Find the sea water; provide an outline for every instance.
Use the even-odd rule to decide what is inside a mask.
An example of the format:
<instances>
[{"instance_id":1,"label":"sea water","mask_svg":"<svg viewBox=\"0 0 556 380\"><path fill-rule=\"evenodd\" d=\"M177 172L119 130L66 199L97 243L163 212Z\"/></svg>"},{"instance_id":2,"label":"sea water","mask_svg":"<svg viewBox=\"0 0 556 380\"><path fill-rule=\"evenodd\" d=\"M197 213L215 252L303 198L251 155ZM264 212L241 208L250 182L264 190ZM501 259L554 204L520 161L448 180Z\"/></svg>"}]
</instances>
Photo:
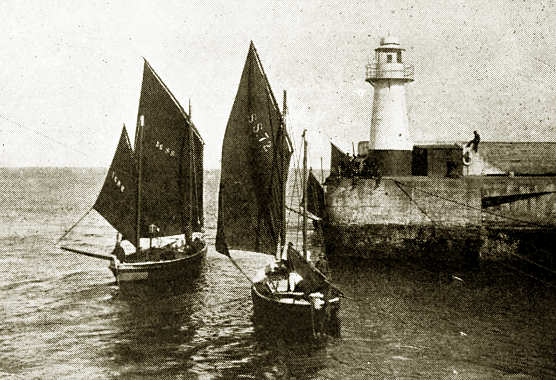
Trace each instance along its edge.
<instances>
[{"instance_id":1,"label":"sea water","mask_svg":"<svg viewBox=\"0 0 556 380\"><path fill-rule=\"evenodd\" d=\"M209 251L201 274L196 282L182 288L139 289L135 292L125 292L116 285L106 262L59 250L56 240L92 206L104 180L106 169L25 168L0 170L0 378L192 378L304 378L402 379L406 378L455 379L507 378L512 379L556 378L556 298L554 289L528 276L511 271L494 263L463 272L450 272L408 263L378 262L366 265L344 265L330 268L332 281L346 293L340 310L341 336L312 342L286 342L279 337L267 336L253 326L249 283L228 259L214 251L219 173L211 170L205 174L205 222ZM94 210L61 243L75 248L107 253L112 249L117 234ZM245 252L233 253L240 266L252 277L270 258ZM288 238L295 243L299 238L291 228ZM310 250L320 252L316 237Z\"/></svg>"}]
</instances>

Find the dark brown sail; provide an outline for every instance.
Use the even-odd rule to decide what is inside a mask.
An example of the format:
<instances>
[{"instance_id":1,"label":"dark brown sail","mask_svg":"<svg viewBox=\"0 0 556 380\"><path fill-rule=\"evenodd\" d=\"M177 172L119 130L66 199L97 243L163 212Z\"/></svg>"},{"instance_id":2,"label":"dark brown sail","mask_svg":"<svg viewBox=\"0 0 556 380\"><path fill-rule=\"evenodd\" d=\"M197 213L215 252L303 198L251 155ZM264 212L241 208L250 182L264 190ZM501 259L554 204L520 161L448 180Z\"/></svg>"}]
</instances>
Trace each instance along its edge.
<instances>
[{"instance_id":1,"label":"dark brown sail","mask_svg":"<svg viewBox=\"0 0 556 380\"><path fill-rule=\"evenodd\" d=\"M331 161L330 163L331 175L346 175L346 169L350 167L351 163L348 155L341 150L335 145L331 142Z\"/></svg>"},{"instance_id":2,"label":"dark brown sail","mask_svg":"<svg viewBox=\"0 0 556 380\"><path fill-rule=\"evenodd\" d=\"M133 153L125 126L124 125L118 145L103 186L93 208L101 214L115 229L121 233L124 239L136 245L135 228L136 177Z\"/></svg>"},{"instance_id":3,"label":"dark brown sail","mask_svg":"<svg viewBox=\"0 0 556 380\"><path fill-rule=\"evenodd\" d=\"M313 263L306 260L290 243L287 250L287 257L288 263L292 271L298 273L303 279L307 293L311 293L317 291L323 291L328 285L325 275L316 268Z\"/></svg>"},{"instance_id":4,"label":"dark brown sail","mask_svg":"<svg viewBox=\"0 0 556 380\"><path fill-rule=\"evenodd\" d=\"M194 185L193 189L192 216L192 230L199 233L204 225L203 192L203 175L204 171L203 160L204 142L197 133L193 133L193 177L191 181Z\"/></svg>"},{"instance_id":5,"label":"dark brown sail","mask_svg":"<svg viewBox=\"0 0 556 380\"><path fill-rule=\"evenodd\" d=\"M290 141L282 121L282 117L254 46L251 42L237 93L227 125L223 144L216 248L218 252L228 254L229 249L247 250L274 255L279 241L283 244L285 240L285 215L284 211L285 199L285 187L292 150Z\"/></svg>"},{"instance_id":6,"label":"dark brown sail","mask_svg":"<svg viewBox=\"0 0 556 380\"><path fill-rule=\"evenodd\" d=\"M144 117L142 149L141 237L148 236L148 226L153 224L159 229L158 236L183 234L189 224L194 231L199 230L202 225L202 173L203 167L202 158L203 142L198 132L181 106L147 61L145 61L138 115L138 124L141 117ZM136 150L138 142L136 138Z\"/></svg>"},{"instance_id":7,"label":"dark brown sail","mask_svg":"<svg viewBox=\"0 0 556 380\"><path fill-rule=\"evenodd\" d=\"M308 179L307 184L307 207L308 211L317 216L323 218L325 213L324 198L324 191L320 183L311 171L309 171Z\"/></svg>"}]
</instances>

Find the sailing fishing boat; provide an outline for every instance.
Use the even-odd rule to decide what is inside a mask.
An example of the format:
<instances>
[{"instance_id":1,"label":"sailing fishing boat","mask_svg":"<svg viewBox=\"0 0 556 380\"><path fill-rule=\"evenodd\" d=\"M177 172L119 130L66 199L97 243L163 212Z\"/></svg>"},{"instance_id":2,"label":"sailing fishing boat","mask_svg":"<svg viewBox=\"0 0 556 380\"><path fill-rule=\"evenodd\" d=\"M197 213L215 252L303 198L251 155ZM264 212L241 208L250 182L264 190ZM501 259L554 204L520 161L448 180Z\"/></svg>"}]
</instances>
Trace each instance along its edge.
<instances>
[{"instance_id":1,"label":"sailing fishing boat","mask_svg":"<svg viewBox=\"0 0 556 380\"><path fill-rule=\"evenodd\" d=\"M282 254L286 242L285 190L290 160L293 150L284 121L253 43L251 42L237 93L227 125L223 144L216 244L216 250L225 255L241 270L230 255L230 250L245 250L278 257L276 262L261 271L251 282L251 289L255 320L290 337L313 336L317 333L327 331L330 326L337 323L336 315L339 308L339 293L315 267L308 259L306 248L306 210L303 210L304 220L304 233L303 256L290 243L287 247L287 259L283 259Z\"/></svg>"},{"instance_id":2,"label":"sailing fishing boat","mask_svg":"<svg viewBox=\"0 0 556 380\"><path fill-rule=\"evenodd\" d=\"M207 248L202 236L203 218L203 141L191 118L145 59L134 151L124 125L118 145L103 186L93 208L99 213L118 231L115 250L110 254L94 253L67 247L60 247L65 250L110 261L109 267L119 283L147 280L154 281L192 278L199 273ZM126 240L136 247L135 253L126 254L119 241ZM149 241L148 248L142 248L141 239Z\"/></svg>"}]
</instances>

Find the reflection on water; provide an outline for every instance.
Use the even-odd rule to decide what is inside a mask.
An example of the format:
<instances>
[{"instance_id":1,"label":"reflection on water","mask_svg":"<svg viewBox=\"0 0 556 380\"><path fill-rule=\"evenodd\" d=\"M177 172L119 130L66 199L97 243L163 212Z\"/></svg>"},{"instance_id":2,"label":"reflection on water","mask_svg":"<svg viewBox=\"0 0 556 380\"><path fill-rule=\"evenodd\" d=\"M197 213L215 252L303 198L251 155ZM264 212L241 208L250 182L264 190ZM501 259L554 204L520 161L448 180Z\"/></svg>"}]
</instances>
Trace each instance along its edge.
<instances>
[{"instance_id":1,"label":"reflection on water","mask_svg":"<svg viewBox=\"0 0 556 380\"><path fill-rule=\"evenodd\" d=\"M231 263L210 246L204 267L197 281L190 286L124 289L117 286L106 262L59 251L52 243L70 223L78 218L93 201L104 178L104 171L92 180L90 173L54 173L37 177L33 185L13 190L14 197L34 196L22 211L12 201L0 203L0 224L8 227L0 231L0 307L0 377L27 378L253 378L443 378L466 379L498 378L527 379L556 377L556 297L554 289L493 264L486 264L479 270L454 273L409 263L375 262L369 265L344 265L332 267L332 280L347 294L340 309L341 337L311 342L286 343L279 337L264 335L254 329L249 284ZM68 237L68 245L107 253L114 244L114 230L99 217L92 217ZM207 237L214 239L218 176L207 175ZM250 276L267 263L268 258L247 253L233 254L238 263ZM68 198L44 189L67 188ZM2 177L12 190L18 183ZM315 255L319 247L311 247Z\"/></svg>"},{"instance_id":2,"label":"reflection on water","mask_svg":"<svg viewBox=\"0 0 556 380\"><path fill-rule=\"evenodd\" d=\"M191 323L191 317L199 306L198 299L201 295L202 281L198 281L193 284L187 285L181 285L174 283L164 283L157 286L152 284L121 288L115 297L122 307L121 311L114 320L118 332L111 337L113 341L108 353L112 358L112 366L117 375L140 375L155 376L162 371L166 373L178 373L188 370L192 365L190 358L195 347L194 340L196 332L195 324Z\"/></svg>"},{"instance_id":3,"label":"reflection on water","mask_svg":"<svg viewBox=\"0 0 556 380\"><path fill-rule=\"evenodd\" d=\"M553 291L526 279L488 267L479 272L462 272L454 274L440 273L402 263L375 263L370 266L332 267L332 280L344 290L348 298L341 301L341 337L311 342L292 343L254 329L249 284L227 259L217 254L211 248L199 280L190 286L151 289L138 287L134 291L116 286L106 263L79 257L62 258L63 254L50 251L52 260L39 256L25 257L22 277L20 272L9 274L15 281L2 283L3 325L0 337L2 375L13 374L29 377L67 377L98 378L167 376L171 378L185 377L256 378L362 378L378 374L384 378L410 377L429 378L483 378L513 376L521 378L552 377L556 374L555 357L555 296ZM252 275L267 259L245 253L236 256L238 263ZM4 260L14 269L21 255L12 250Z\"/></svg>"}]
</instances>

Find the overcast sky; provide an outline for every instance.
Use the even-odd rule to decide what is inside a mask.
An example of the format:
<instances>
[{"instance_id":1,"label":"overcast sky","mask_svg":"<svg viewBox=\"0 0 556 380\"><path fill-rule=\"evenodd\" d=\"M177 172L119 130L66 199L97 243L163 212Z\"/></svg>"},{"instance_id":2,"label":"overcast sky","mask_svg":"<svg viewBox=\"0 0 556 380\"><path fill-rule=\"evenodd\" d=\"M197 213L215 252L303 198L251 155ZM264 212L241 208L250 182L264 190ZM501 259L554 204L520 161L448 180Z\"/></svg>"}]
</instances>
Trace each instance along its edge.
<instances>
[{"instance_id":1,"label":"overcast sky","mask_svg":"<svg viewBox=\"0 0 556 380\"><path fill-rule=\"evenodd\" d=\"M410 129L414 141L468 140L476 128L484 140L509 141L556 141L556 3L552 1L483 0L439 2L435 0L312 1L78 1L5 1L0 2L0 166L109 166L123 123L127 125L133 141L144 55L186 109L191 97L193 119L205 140L205 168L218 168L224 131L237 88L250 40L254 41L277 99L281 99L282 89L288 90L290 132L298 141L301 129L308 128L312 166L319 168L321 155L328 164L330 139L347 151L353 142L369 138L373 88L364 81L365 64L384 34L396 35L407 50L406 61L415 65L415 81L406 87Z\"/></svg>"}]
</instances>

